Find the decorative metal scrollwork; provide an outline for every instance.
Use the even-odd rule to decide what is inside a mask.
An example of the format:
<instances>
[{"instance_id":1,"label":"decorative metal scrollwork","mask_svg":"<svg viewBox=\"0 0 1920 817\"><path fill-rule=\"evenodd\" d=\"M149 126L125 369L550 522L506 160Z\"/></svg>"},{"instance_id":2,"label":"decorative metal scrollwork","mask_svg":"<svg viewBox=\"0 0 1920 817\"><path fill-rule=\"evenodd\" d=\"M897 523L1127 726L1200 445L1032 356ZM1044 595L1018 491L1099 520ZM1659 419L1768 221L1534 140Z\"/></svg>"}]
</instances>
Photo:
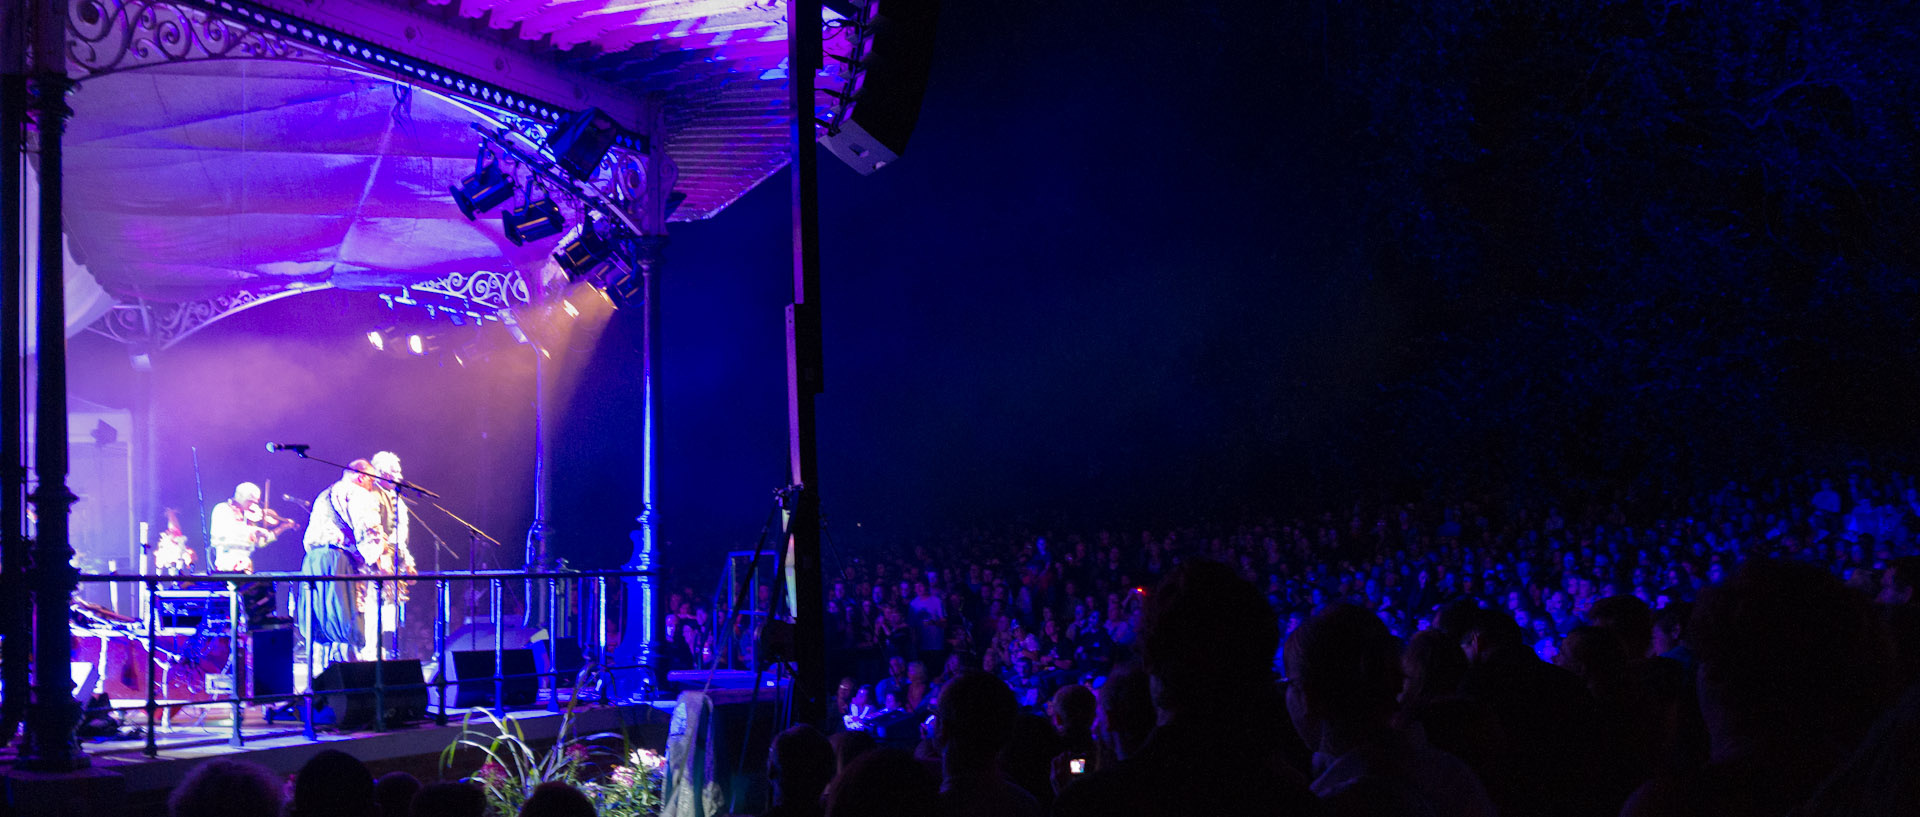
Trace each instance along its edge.
<instances>
[{"instance_id":1,"label":"decorative metal scrollwork","mask_svg":"<svg viewBox=\"0 0 1920 817\"><path fill-rule=\"evenodd\" d=\"M331 55L294 38L246 26L187 5L159 0L76 0L69 7L68 47L71 64L91 76L158 64L237 58L327 62Z\"/></svg>"},{"instance_id":2,"label":"decorative metal scrollwork","mask_svg":"<svg viewBox=\"0 0 1920 817\"><path fill-rule=\"evenodd\" d=\"M206 299L174 304L137 303L117 305L91 327L91 331L124 343L141 344L152 350L163 350L216 321L240 311L293 295L325 288L331 285L304 285L240 291Z\"/></svg>"},{"instance_id":3,"label":"decorative metal scrollwork","mask_svg":"<svg viewBox=\"0 0 1920 817\"><path fill-rule=\"evenodd\" d=\"M470 273L452 273L441 278L410 285L408 291L429 293L464 302L487 311L493 311L521 306L531 302L529 287L525 278L516 269L507 272L485 271Z\"/></svg>"}]
</instances>

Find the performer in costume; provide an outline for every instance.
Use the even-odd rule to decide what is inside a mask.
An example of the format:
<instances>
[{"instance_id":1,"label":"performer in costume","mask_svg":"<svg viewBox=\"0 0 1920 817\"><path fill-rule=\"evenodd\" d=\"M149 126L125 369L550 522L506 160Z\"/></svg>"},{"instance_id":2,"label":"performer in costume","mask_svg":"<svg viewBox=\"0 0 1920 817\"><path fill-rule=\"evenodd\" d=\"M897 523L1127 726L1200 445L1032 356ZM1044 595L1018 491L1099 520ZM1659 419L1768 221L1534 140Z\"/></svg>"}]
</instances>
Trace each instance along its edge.
<instances>
[{"instance_id":1,"label":"performer in costume","mask_svg":"<svg viewBox=\"0 0 1920 817\"><path fill-rule=\"evenodd\" d=\"M380 574L413 574L419 572L409 548L409 510L398 491L398 485L404 481L400 460L396 453L381 450L371 458L372 469L380 478L373 484L379 499L381 527L387 545L380 557L369 565L369 572ZM383 583L379 594L384 604L376 619L371 598L363 608L367 617L366 630L371 632L378 626L389 657L397 657L397 634L401 629L403 615L412 582L399 582L397 587Z\"/></svg>"},{"instance_id":2,"label":"performer in costume","mask_svg":"<svg viewBox=\"0 0 1920 817\"><path fill-rule=\"evenodd\" d=\"M269 517L261 504L261 489L251 482L243 482L236 487L232 498L215 506L210 513L210 534L214 569L219 572L253 573L254 569L252 551L273 542L280 534L293 526L293 521Z\"/></svg>"},{"instance_id":3,"label":"performer in costume","mask_svg":"<svg viewBox=\"0 0 1920 817\"><path fill-rule=\"evenodd\" d=\"M341 478L315 498L304 541L306 552L301 571L309 576L346 576L363 574L370 561L377 560L386 546L380 525L379 500L372 477L358 472L372 470L368 460L354 460ZM359 602L362 592L358 582L313 583L309 594L313 604L300 616L302 630L313 646L316 673L333 661L352 660L369 649L368 632L362 628Z\"/></svg>"}]
</instances>

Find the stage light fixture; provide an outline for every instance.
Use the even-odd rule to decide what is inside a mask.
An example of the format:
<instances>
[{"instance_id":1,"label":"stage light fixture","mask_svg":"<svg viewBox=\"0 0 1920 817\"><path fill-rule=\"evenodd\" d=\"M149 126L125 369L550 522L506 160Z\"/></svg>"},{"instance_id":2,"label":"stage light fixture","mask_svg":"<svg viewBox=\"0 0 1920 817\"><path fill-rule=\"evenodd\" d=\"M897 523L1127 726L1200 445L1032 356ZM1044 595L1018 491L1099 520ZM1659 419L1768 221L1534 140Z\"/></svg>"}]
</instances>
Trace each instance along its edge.
<instances>
[{"instance_id":1,"label":"stage light fixture","mask_svg":"<svg viewBox=\"0 0 1920 817\"><path fill-rule=\"evenodd\" d=\"M514 183L511 177L507 176L490 153L483 148L476 162L476 172L449 189L456 203L469 220L475 220L478 213L497 207L511 197L514 190Z\"/></svg>"},{"instance_id":2,"label":"stage light fixture","mask_svg":"<svg viewBox=\"0 0 1920 817\"><path fill-rule=\"evenodd\" d=\"M381 332L377 331L369 331L366 336L368 340L375 349L381 351L385 351L385 339Z\"/></svg>"},{"instance_id":3,"label":"stage light fixture","mask_svg":"<svg viewBox=\"0 0 1920 817\"><path fill-rule=\"evenodd\" d=\"M561 124L550 132L546 145L558 162L573 178L583 181L590 180L618 136L619 127L609 115L596 108L588 108L566 118Z\"/></svg>"},{"instance_id":4,"label":"stage light fixture","mask_svg":"<svg viewBox=\"0 0 1920 817\"><path fill-rule=\"evenodd\" d=\"M424 338L418 334L410 334L407 339L407 347L409 352L415 355L424 355L426 350Z\"/></svg>"},{"instance_id":5,"label":"stage light fixture","mask_svg":"<svg viewBox=\"0 0 1920 817\"><path fill-rule=\"evenodd\" d=\"M601 234L593 222L584 223L577 237L558 248L553 257L562 268L570 281L577 281L586 276L613 256L615 248L615 239Z\"/></svg>"},{"instance_id":6,"label":"stage light fixture","mask_svg":"<svg viewBox=\"0 0 1920 817\"><path fill-rule=\"evenodd\" d=\"M503 229L507 238L517 246L542 239L560 232L565 226L565 219L558 205L542 191L541 199L526 201L521 207L508 210L502 214Z\"/></svg>"},{"instance_id":7,"label":"stage light fixture","mask_svg":"<svg viewBox=\"0 0 1920 817\"><path fill-rule=\"evenodd\" d=\"M608 276L604 284L604 292L616 309L637 306L643 302L643 288L641 278L638 274L622 270Z\"/></svg>"}]
</instances>

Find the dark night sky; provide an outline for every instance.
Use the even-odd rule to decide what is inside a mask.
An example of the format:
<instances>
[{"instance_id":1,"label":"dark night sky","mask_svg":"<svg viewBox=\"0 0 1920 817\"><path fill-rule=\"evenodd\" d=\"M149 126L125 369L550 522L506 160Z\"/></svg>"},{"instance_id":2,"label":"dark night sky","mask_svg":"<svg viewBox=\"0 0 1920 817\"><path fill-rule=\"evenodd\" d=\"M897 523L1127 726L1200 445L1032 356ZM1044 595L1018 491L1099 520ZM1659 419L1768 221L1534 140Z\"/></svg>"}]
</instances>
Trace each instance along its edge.
<instances>
[{"instance_id":1,"label":"dark night sky","mask_svg":"<svg viewBox=\"0 0 1920 817\"><path fill-rule=\"evenodd\" d=\"M917 132L904 160L864 179L826 156L821 179L827 390L819 402L823 501L837 536L911 536L935 520L1001 521L1028 515L1126 519L1179 513L1201 503L1237 504L1266 483L1272 466L1247 449L1297 429L1274 427L1278 416L1314 423L1317 398L1288 392L1288 379L1315 367L1366 367L1352 358L1368 334L1348 325L1358 295L1325 271L1313 198L1314 125L1303 118L1315 89L1289 80L1275 19L1198 4L1178 9L1148 3L948 3L943 10L938 56ZM669 538L751 535L770 491L784 480L781 306L788 298L788 185L783 173L710 222L676 226L663 297L663 521Z\"/></svg>"}]
</instances>

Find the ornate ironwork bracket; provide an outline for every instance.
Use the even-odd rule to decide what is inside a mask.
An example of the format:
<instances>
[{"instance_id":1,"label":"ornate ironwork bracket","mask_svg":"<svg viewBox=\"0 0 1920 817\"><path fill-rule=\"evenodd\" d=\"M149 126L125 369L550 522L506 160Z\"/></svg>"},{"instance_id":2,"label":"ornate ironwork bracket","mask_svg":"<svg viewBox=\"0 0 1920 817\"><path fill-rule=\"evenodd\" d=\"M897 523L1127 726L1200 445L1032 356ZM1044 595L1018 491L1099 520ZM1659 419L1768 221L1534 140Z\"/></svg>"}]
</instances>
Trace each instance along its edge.
<instances>
[{"instance_id":1,"label":"ornate ironwork bracket","mask_svg":"<svg viewBox=\"0 0 1920 817\"><path fill-rule=\"evenodd\" d=\"M211 298L175 304L159 304L144 302L117 305L90 327L89 331L151 352L163 350L216 321L247 309L297 294L329 288L330 284L302 285L242 291Z\"/></svg>"},{"instance_id":2,"label":"ornate ironwork bracket","mask_svg":"<svg viewBox=\"0 0 1920 817\"><path fill-rule=\"evenodd\" d=\"M516 269L504 272L486 271L470 273L454 273L435 279L403 287L398 294L388 293L380 295L389 305L422 306L432 315L437 312L466 315L477 320L497 320L498 312L524 306L532 303L531 290L525 277ZM426 300L419 298L420 293L438 297Z\"/></svg>"}]
</instances>

